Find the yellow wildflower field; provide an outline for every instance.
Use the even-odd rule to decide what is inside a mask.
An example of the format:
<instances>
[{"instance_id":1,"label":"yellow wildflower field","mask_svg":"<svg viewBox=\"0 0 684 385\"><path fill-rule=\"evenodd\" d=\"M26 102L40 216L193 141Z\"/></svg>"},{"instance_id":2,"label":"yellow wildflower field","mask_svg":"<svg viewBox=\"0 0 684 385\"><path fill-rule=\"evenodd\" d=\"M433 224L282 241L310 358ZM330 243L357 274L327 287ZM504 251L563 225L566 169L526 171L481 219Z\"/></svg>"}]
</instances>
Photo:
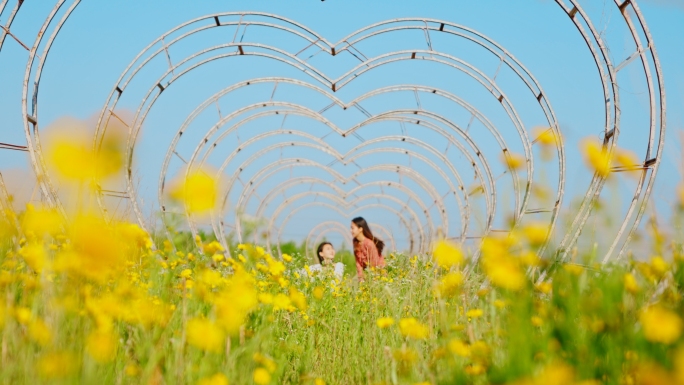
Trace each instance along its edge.
<instances>
[{"instance_id":1,"label":"yellow wildflower field","mask_svg":"<svg viewBox=\"0 0 684 385\"><path fill-rule=\"evenodd\" d=\"M303 257L297 255L279 259L255 245L235 245L232 258L216 240L202 240L191 250L180 250L154 239L134 224L107 222L93 214L85 214L63 223L51 209L30 207L17 217L20 228L4 222L0 274L1 383L106 383L139 384L182 383L219 384L419 384L466 383L479 384L597 384L684 383L684 330L682 292L684 265L680 244L674 241L667 257L655 256L648 261L601 266L582 263L555 263L528 256L539 237L537 228L522 229L517 236L530 242L510 242L510 238L486 238L478 263L453 243L436 242L433 254L414 256L390 254L385 269L369 272L366 281L337 277L332 269L305 273Z\"/></svg>"},{"instance_id":2,"label":"yellow wildflower field","mask_svg":"<svg viewBox=\"0 0 684 385\"><path fill-rule=\"evenodd\" d=\"M0 216L0 383L23 384L52 383L187 384L684 384L684 257L681 240L658 234L651 258L604 265L595 263L591 250L573 252L571 262L537 256L548 235L546 227L532 223L505 236L486 237L475 255L446 240L435 241L431 252L419 255L388 254L385 268L369 270L362 283L350 274L340 278L332 268L309 269L302 254L271 255L260 245L224 243L204 235L176 244L130 223L109 220L85 208L68 217L51 208L29 206L19 214L6 209ZM177 184L173 194L192 213L203 213L215 206L217 183L201 170L189 172L186 182ZM80 183L98 173L91 169L74 176L69 171L77 153L68 147L54 154L57 170L67 170L63 177ZM599 174L607 170L602 152L589 143L587 163ZM119 159L98 168L114 174ZM82 156L98 159L84 149Z\"/></svg>"}]
</instances>

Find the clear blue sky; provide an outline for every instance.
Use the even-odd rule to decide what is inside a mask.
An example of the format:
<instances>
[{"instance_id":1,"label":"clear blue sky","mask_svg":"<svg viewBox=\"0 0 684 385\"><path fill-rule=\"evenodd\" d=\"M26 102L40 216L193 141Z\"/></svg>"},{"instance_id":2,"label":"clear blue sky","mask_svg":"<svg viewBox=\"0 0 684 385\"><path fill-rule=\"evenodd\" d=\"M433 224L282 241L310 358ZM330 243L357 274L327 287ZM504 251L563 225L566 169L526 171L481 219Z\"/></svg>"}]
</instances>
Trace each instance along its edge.
<instances>
[{"instance_id":1,"label":"clear blue sky","mask_svg":"<svg viewBox=\"0 0 684 385\"><path fill-rule=\"evenodd\" d=\"M221 12L258 11L281 15L303 24L334 42L365 25L394 18L417 17L440 19L466 26L485 34L504 47L531 71L544 88L556 113L568 146L568 197L583 193L589 176L578 155L579 140L588 136L599 137L603 127L598 75L576 30L553 0L505 1L501 0L437 1L362 1L358 0L294 1L171 1L133 0L103 1L83 0L61 32L48 59L41 86L39 111L41 126L46 127L63 115L87 120L100 110L117 79L136 54L160 35L179 24L204 15ZM668 118L666 150L653 197L660 202L672 201L675 188L681 181L681 131L684 126L684 44L684 1L642 0L639 4L646 18L659 54L666 83ZM179 85L173 99L161 100L146 124L136 157L142 180L141 185L142 195L148 202L154 201L159 168L167 146L178 127L191 111L205 99L223 87L254 76L263 76L265 65L258 67L211 67L192 84ZM26 52L9 38L0 54L0 111L1 121L0 142L21 144L25 141L21 123L20 99ZM603 31L614 63L619 63L632 53L633 48L615 11L611 0L589 0L581 2L599 30ZM639 126L648 106L637 61L620 73L620 84L631 96L623 98L624 125ZM25 2L11 31L30 44L48 9L43 2ZM24 154L0 150L0 172L17 175L6 170L27 168ZM353 62L322 62L321 66L336 76L346 71ZM411 74L413 81L439 85L441 81L453 87L451 83L428 74ZM619 144L627 148L639 149L644 137L621 137ZM352 89L337 96L347 101L358 95ZM230 41L234 35L231 28L215 38ZM621 191L623 181L612 183L608 191ZM458 94L467 99L471 90L465 89ZM9 14L6 10L0 17L3 25ZM366 82L371 88L383 83ZM661 212L666 213L665 205L661 203ZM136 108L132 103L123 107Z\"/></svg>"}]
</instances>

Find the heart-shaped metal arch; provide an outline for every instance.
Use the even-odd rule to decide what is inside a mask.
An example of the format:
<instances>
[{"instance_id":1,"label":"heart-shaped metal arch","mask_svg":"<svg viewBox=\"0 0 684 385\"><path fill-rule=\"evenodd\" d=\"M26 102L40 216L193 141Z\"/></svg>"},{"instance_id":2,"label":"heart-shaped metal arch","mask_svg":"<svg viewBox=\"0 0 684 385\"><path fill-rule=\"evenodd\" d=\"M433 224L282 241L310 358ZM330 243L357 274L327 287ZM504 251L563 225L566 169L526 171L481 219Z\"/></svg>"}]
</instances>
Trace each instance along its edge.
<instances>
[{"instance_id":1,"label":"heart-shaped metal arch","mask_svg":"<svg viewBox=\"0 0 684 385\"><path fill-rule=\"evenodd\" d=\"M181 76L184 72L178 73L173 69L169 72L166 73L175 73L174 77L169 80L169 81L165 83L165 86L159 86L158 89L164 89L170 85L174 80ZM492 94L504 105L508 104L507 98L504 98L504 93L499 91ZM474 72L470 73L476 73L484 77L481 73L471 66L466 63L455 58L451 58L456 62L463 64ZM282 54L286 54L279 50L268 47L261 45L255 44L254 47L265 48ZM203 53L216 49L224 48L230 45L222 45L222 46L211 48L213 49L203 51ZM217 58L222 57L231 56L231 54L226 55L220 55L216 57L205 60L205 62L210 60L214 60ZM144 118L151 107L152 103L147 105L146 110L142 115ZM517 118L513 121L517 120L519 122L517 115L512 108L508 108L514 112L511 114ZM531 168L531 160L528 158L527 166L528 164L528 170L532 169ZM491 88L498 90L497 86L490 81ZM457 65L456 65L451 65L461 70L465 70ZM196 68L201 64L195 64L190 68ZM522 135L523 141L527 140L526 135ZM159 94L156 94L152 97L154 101ZM519 124L515 126L519 128L519 132L522 130ZM484 83L484 81L478 78L477 80L481 83ZM152 94L152 90L148 93L148 97ZM244 54L246 53L241 48L241 53ZM392 59L387 62L393 61L397 59ZM478 155L482 153L478 151ZM138 128L141 123L141 121L138 125ZM182 62L188 61L187 59ZM159 85L162 83L156 83ZM491 182L491 176L490 179L490 184ZM143 101L143 106L145 103ZM135 201L133 203L135 206ZM188 69L186 72L190 70ZM163 75L163 77L167 75ZM472 76L475 77L477 76ZM530 151L525 151L528 152ZM295 59L296 62L296 58Z\"/></svg>"},{"instance_id":2,"label":"heart-shaped metal arch","mask_svg":"<svg viewBox=\"0 0 684 385\"><path fill-rule=\"evenodd\" d=\"M619 116L619 90L616 73L637 58L642 63L648 87L650 114L649 137L643 164L637 165L642 170L638 185L621 226L605 258L606 262L612 256L614 250L619 249L618 255L622 255L625 246L644 213L646 199L650 194L659 164L664 139L665 119L665 96L660 66L655 47L642 14L635 0L614 0L614 6L618 8L635 42L635 53L619 65L613 66L600 36L589 19L576 0L556 0L557 4L569 17L587 44L599 70L606 103L606 119L604 145L611 152L620 133ZM40 183L46 201L61 208L56 196L56 191L47 174L40 146L38 124L38 90L43 68L50 49L60 30L80 2L60 0L47 13L47 17L37 34L37 38L30 48L9 32L21 5L20 1L11 12L4 29L0 33L0 50L7 36L14 38L30 52L26 67L22 100L22 107L27 144L31 162ZM176 33L184 28L214 20L216 26L230 25L247 26L260 24L292 33L308 40L310 45L325 49L332 46L311 31L289 20L264 14L248 14L241 16L238 22L221 20L238 14L220 14L194 20L170 32ZM577 215L561 244L562 255L576 241L580 231L589 216L592 202L596 199L603 185L603 178L595 178L589 189ZM409 28L422 29L429 43L430 33L443 32L457 34L475 41L483 36L468 29L447 23L424 21L424 27L414 25ZM393 29L381 27L398 22L394 20L376 24L349 36L329 51L353 50L359 35L373 28L379 29L366 35L381 33ZM104 108L100 123L115 116L112 109ZM249 21L250 17L270 18L283 24ZM164 39L168 34L155 43L162 43L159 52L168 52ZM0 3L0 16L5 10L7 1ZM207 25L189 33L195 33L215 26ZM485 45L500 48L486 38ZM116 85L112 94L124 91ZM544 94L539 92L539 101L546 101ZM46 3L39 4L44 9L50 5ZM513 65L518 70L525 67ZM505 53L502 57L508 59L509 55ZM506 61L505 65L510 66L511 61ZM34 73L33 82L28 81ZM28 96L32 89L32 97Z\"/></svg>"},{"instance_id":3,"label":"heart-shaped metal arch","mask_svg":"<svg viewBox=\"0 0 684 385\"><path fill-rule=\"evenodd\" d=\"M199 113L203 111L210 105L214 104L214 97L218 102L218 98L224 96L234 89L243 87L249 84L256 84L265 81L275 81L271 79L259 79L255 81L248 81L245 83L230 87L230 90L223 90L213 97L207 100L200 108L196 109L181 127L168 151L162 170L162 176L160 179L160 187L164 185L164 178L171 156L177 154L176 149L177 144L188 125ZM216 139L211 143L206 142L211 133L207 134L198 147L198 152L205 142L210 149L204 153L201 163L203 163L212 151L221 140L238 126L248 122L252 119L255 119L273 112L265 112L262 114L257 114L243 120L239 123L232 126L229 130L225 131ZM478 119L484 123L486 128L493 134L505 154L507 147L504 140L493 127L489 121L484 117L477 116L478 112L473 108L462 101L457 102L475 115ZM441 90L424 88L416 86L396 87L373 91L372 94L379 94L390 90L394 91L403 89L408 89L414 92L420 91L435 94L444 95L447 99L454 100L458 98ZM275 79L276 84L289 83L298 84L299 82L288 79ZM252 137L237 148L237 151L244 149L249 142L256 141L257 137ZM516 207L520 208L517 193L518 187L516 178L514 178L514 189L516 192ZM275 105L270 101L262 104L257 102L254 106L261 106L265 107ZM232 116L228 116L221 119L216 127L231 119ZM358 100L366 98L368 94L360 97L348 104L355 105ZM223 164L219 169L222 170L232 156L232 154ZM287 117L289 112L280 111L280 114ZM163 202L163 195L160 188L159 198ZM327 124L329 123L321 117L321 121ZM305 110L308 115L312 114L310 110ZM463 183L459 180L459 184L462 190ZM342 130L333 127L338 133ZM265 136L269 133L264 133L257 136ZM408 137L402 140L408 140L412 138ZM466 207L468 195L465 195L466 201ZM359 125L367 124L367 121ZM242 170L243 166L241 166L238 169ZM315 141L315 137L310 139ZM450 139L447 135L446 140ZM483 180L480 184L484 185ZM333 103L339 103L334 100ZM347 105L342 107L346 109ZM279 110L274 113L278 114ZM479 171L477 174L482 175ZM346 131L344 135L350 131ZM272 133L277 135L277 132Z\"/></svg>"}]
</instances>

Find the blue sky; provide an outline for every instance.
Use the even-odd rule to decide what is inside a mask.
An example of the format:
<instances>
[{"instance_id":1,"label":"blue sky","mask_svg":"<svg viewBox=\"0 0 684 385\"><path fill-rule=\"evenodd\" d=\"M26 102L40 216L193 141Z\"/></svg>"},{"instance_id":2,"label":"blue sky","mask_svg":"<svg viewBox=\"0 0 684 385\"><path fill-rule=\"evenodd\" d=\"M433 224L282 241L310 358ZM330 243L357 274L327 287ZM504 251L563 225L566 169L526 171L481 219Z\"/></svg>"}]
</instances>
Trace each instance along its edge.
<instances>
[{"instance_id":1,"label":"blue sky","mask_svg":"<svg viewBox=\"0 0 684 385\"><path fill-rule=\"evenodd\" d=\"M578 33L555 2L550 0L504 1L499 0L457 1L360 1L354 0L298 1L132 1L100 2L83 0L61 32L48 58L39 96L41 127L48 127L64 115L87 120L100 111L117 79L136 54L160 35L179 24L204 15L221 12L258 11L281 15L303 24L334 42L354 31L372 23L395 18L410 17L441 19L471 28L488 36L505 48L530 70L544 88L555 111L568 147L568 196L582 194L590 176L580 159L578 148L581 138L598 137L603 129L601 99L597 72ZM668 115L665 153L653 196L663 214L667 213L665 202L673 200L675 188L681 181L681 130L684 126L684 71L680 70L684 59L684 7L680 1L639 1L655 42L661 62L666 85ZM238 81L268 73L269 65L255 61L226 67L217 64L179 86L171 98L161 99L144 127L136 155L137 166L140 171L142 196L148 203L156 200L156 183L162 158L177 128L193 109L216 91ZM25 142L20 113L21 82L27 53L14 41L8 39L0 54L0 83L6 86L0 94L1 142L21 144ZM581 3L607 42L613 62L618 64L634 51L611 1L589 0ZM349 100L370 89L391 83L392 76L403 76L410 81L455 88L462 97L478 101L482 96L468 88L459 90L460 78L443 79L436 73L417 73L408 68L396 67L384 78L372 80L339 92L338 97ZM647 102L638 66L635 62L620 72L619 81L627 96L622 99L623 125L638 130L646 114ZM48 9L44 3L26 2L13 25L12 33L30 44ZM27 164L24 153L0 151L0 170L6 175L21 175ZM353 59L329 60L316 58L316 65L337 76L354 64ZM642 134L621 137L619 144L628 149L639 149L645 138ZM617 179L606 187L608 199L630 186L630 180ZM234 37L232 30L211 39L228 41ZM478 56L464 50L463 55L480 64ZM491 64L482 59L483 71L495 71ZM137 99L119 106L136 109ZM319 221L318 216L302 217L302 221ZM529 125L539 124L530 111ZM12 183L20 184L22 177L10 177ZM3 25L8 16L6 11L0 15ZM290 75L286 69L278 74Z\"/></svg>"}]
</instances>

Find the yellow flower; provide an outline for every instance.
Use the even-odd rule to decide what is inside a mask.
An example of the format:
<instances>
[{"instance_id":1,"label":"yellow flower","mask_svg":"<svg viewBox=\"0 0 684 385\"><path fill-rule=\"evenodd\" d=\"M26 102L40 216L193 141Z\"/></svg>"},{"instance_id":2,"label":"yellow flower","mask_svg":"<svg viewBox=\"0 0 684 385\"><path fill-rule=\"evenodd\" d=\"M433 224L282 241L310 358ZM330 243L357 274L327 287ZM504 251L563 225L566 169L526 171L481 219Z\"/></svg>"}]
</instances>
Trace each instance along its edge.
<instances>
[{"instance_id":1,"label":"yellow flower","mask_svg":"<svg viewBox=\"0 0 684 385\"><path fill-rule=\"evenodd\" d=\"M105 330L95 330L87 337L86 348L89 355L96 361L100 363L106 363L111 361L116 357L117 347L117 338L112 332Z\"/></svg>"},{"instance_id":2,"label":"yellow flower","mask_svg":"<svg viewBox=\"0 0 684 385\"><path fill-rule=\"evenodd\" d=\"M606 178L610 173L610 158L607 153L600 145L593 141L586 140L584 146L585 160L594 171L600 176Z\"/></svg>"},{"instance_id":3,"label":"yellow flower","mask_svg":"<svg viewBox=\"0 0 684 385\"><path fill-rule=\"evenodd\" d=\"M40 375L47 378L63 378L68 376L76 371L78 367L76 359L72 354L64 352L56 352L47 354L40 358L37 363L37 369Z\"/></svg>"},{"instance_id":4,"label":"yellow flower","mask_svg":"<svg viewBox=\"0 0 684 385\"><path fill-rule=\"evenodd\" d=\"M192 270L190 269L185 269L180 273L180 277L183 278L187 278L191 277L192 273Z\"/></svg>"},{"instance_id":5,"label":"yellow flower","mask_svg":"<svg viewBox=\"0 0 684 385\"><path fill-rule=\"evenodd\" d=\"M321 300L323 298L324 294L324 288L319 286L318 286L313 289L313 295L317 300Z\"/></svg>"},{"instance_id":6,"label":"yellow flower","mask_svg":"<svg viewBox=\"0 0 684 385\"><path fill-rule=\"evenodd\" d=\"M324 380L320 378L316 378L314 381L314 385L326 385L326 384Z\"/></svg>"},{"instance_id":7,"label":"yellow flower","mask_svg":"<svg viewBox=\"0 0 684 385\"><path fill-rule=\"evenodd\" d=\"M452 339L448 344L448 348L452 353L462 357L470 357L471 353L470 346L464 342L458 339Z\"/></svg>"},{"instance_id":8,"label":"yellow flower","mask_svg":"<svg viewBox=\"0 0 684 385\"><path fill-rule=\"evenodd\" d=\"M483 365L479 363L474 363L465 367L465 372L470 375L478 375L482 374L486 372L486 367Z\"/></svg>"},{"instance_id":9,"label":"yellow flower","mask_svg":"<svg viewBox=\"0 0 684 385\"><path fill-rule=\"evenodd\" d=\"M675 342L680 338L684 325L679 315L659 305L654 305L642 310L639 316L639 320L644 331L644 335L647 340L653 342L667 344L671 344Z\"/></svg>"},{"instance_id":10,"label":"yellow flower","mask_svg":"<svg viewBox=\"0 0 684 385\"><path fill-rule=\"evenodd\" d=\"M37 236L42 236L48 234L57 234L62 229L63 223L62 217L60 215L55 209L45 208L36 209L32 204L27 204L26 210L22 219L21 227L25 234L33 234Z\"/></svg>"},{"instance_id":11,"label":"yellow flower","mask_svg":"<svg viewBox=\"0 0 684 385\"><path fill-rule=\"evenodd\" d=\"M268 293L261 293L258 295L258 299L260 303L265 304L272 304L274 300L274 298L272 294Z\"/></svg>"},{"instance_id":12,"label":"yellow flower","mask_svg":"<svg viewBox=\"0 0 684 385\"><path fill-rule=\"evenodd\" d=\"M456 295L463 281L463 275L459 272L452 272L442 277L438 283L435 288L438 295L442 297L450 297Z\"/></svg>"},{"instance_id":13,"label":"yellow flower","mask_svg":"<svg viewBox=\"0 0 684 385\"><path fill-rule=\"evenodd\" d=\"M293 287L291 287L290 290L290 299L292 303L296 307L300 310L305 311L307 307L306 299L305 295Z\"/></svg>"},{"instance_id":14,"label":"yellow flower","mask_svg":"<svg viewBox=\"0 0 684 385\"><path fill-rule=\"evenodd\" d=\"M266 370L270 373L274 373L277 368L275 361L269 357L268 357L258 352L253 354L253 360L259 365L264 366Z\"/></svg>"},{"instance_id":15,"label":"yellow flower","mask_svg":"<svg viewBox=\"0 0 684 385\"><path fill-rule=\"evenodd\" d=\"M494 285L506 289L516 291L521 289L525 286L526 278L524 271L521 268L519 262L515 259L505 254L500 255L487 255L483 256L481 263L484 271L487 276Z\"/></svg>"},{"instance_id":16,"label":"yellow flower","mask_svg":"<svg viewBox=\"0 0 684 385\"><path fill-rule=\"evenodd\" d=\"M584 270L585 269L581 266L576 264L565 264L564 266L563 264L564 271L565 270L571 274L577 276L581 275Z\"/></svg>"},{"instance_id":17,"label":"yellow flower","mask_svg":"<svg viewBox=\"0 0 684 385\"><path fill-rule=\"evenodd\" d=\"M19 255L21 255L29 266L35 271L41 272L46 264L47 254L42 244L35 243L31 243L26 245L19 250Z\"/></svg>"},{"instance_id":18,"label":"yellow flower","mask_svg":"<svg viewBox=\"0 0 684 385\"><path fill-rule=\"evenodd\" d=\"M186 328L187 339L188 343L200 349L207 351L218 353L223 349L226 339L224 331L214 323L204 318L195 318L188 321Z\"/></svg>"},{"instance_id":19,"label":"yellow flower","mask_svg":"<svg viewBox=\"0 0 684 385\"><path fill-rule=\"evenodd\" d=\"M443 240L439 240L436 244L433 249L433 256L439 266L447 269L459 264L463 261L463 254L458 246L450 242Z\"/></svg>"},{"instance_id":20,"label":"yellow flower","mask_svg":"<svg viewBox=\"0 0 684 385\"><path fill-rule=\"evenodd\" d=\"M198 385L229 385L229 382L226 376L222 373L217 373L213 375L202 379L198 382Z\"/></svg>"},{"instance_id":21,"label":"yellow flower","mask_svg":"<svg viewBox=\"0 0 684 385\"><path fill-rule=\"evenodd\" d=\"M569 385L574 384L574 373L573 368L563 363L552 363L544 368L535 378L534 384L546 384Z\"/></svg>"},{"instance_id":22,"label":"yellow flower","mask_svg":"<svg viewBox=\"0 0 684 385\"><path fill-rule=\"evenodd\" d=\"M529 266L535 267L541 265L541 260L537 254L532 251L529 250L525 252L520 256L520 260L524 265Z\"/></svg>"},{"instance_id":23,"label":"yellow flower","mask_svg":"<svg viewBox=\"0 0 684 385\"><path fill-rule=\"evenodd\" d=\"M291 299L287 296L281 293L277 295L276 296L273 301L274 306L274 310L288 310L291 306Z\"/></svg>"},{"instance_id":24,"label":"yellow flower","mask_svg":"<svg viewBox=\"0 0 684 385\"><path fill-rule=\"evenodd\" d=\"M171 197L183 203L188 211L193 214L198 214L205 213L211 210L215 207L218 193L218 184L217 180L209 175L210 171L201 169L190 172L187 177L182 182L177 184L171 191Z\"/></svg>"},{"instance_id":25,"label":"yellow flower","mask_svg":"<svg viewBox=\"0 0 684 385\"><path fill-rule=\"evenodd\" d=\"M394 358L403 365L410 365L417 361L418 357L418 353L412 348L403 347L402 349L395 350L393 353Z\"/></svg>"},{"instance_id":26,"label":"yellow flower","mask_svg":"<svg viewBox=\"0 0 684 385\"><path fill-rule=\"evenodd\" d=\"M28 331L30 338L37 343L43 346L47 345L51 342L52 338L52 333L48 326L44 322L37 319L29 324Z\"/></svg>"},{"instance_id":27,"label":"yellow flower","mask_svg":"<svg viewBox=\"0 0 684 385\"><path fill-rule=\"evenodd\" d=\"M217 241L213 241L207 244L206 244L202 247L203 249L204 254L208 255L212 255L221 252L225 251L224 247L218 242Z\"/></svg>"},{"instance_id":28,"label":"yellow flower","mask_svg":"<svg viewBox=\"0 0 684 385\"><path fill-rule=\"evenodd\" d=\"M650 263L652 270L653 273L659 278L663 277L668 270L668 265L666 261L660 256L655 256L651 258L651 263Z\"/></svg>"},{"instance_id":29,"label":"yellow flower","mask_svg":"<svg viewBox=\"0 0 684 385\"><path fill-rule=\"evenodd\" d=\"M531 323L536 327L541 327L543 324L543 320L541 317L537 316L532 316L531 319Z\"/></svg>"},{"instance_id":30,"label":"yellow flower","mask_svg":"<svg viewBox=\"0 0 684 385\"><path fill-rule=\"evenodd\" d=\"M619 166L623 168L630 169L641 166L637 156L634 152L630 151L624 149L616 148L614 158L615 163Z\"/></svg>"},{"instance_id":31,"label":"yellow flower","mask_svg":"<svg viewBox=\"0 0 684 385\"><path fill-rule=\"evenodd\" d=\"M404 318L399 321L399 328L402 335L408 338L417 339L425 339L429 336L429 331L427 327L414 318Z\"/></svg>"},{"instance_id":32,"label":"yellow flower","mask_svg":"<svg viewBox=\"0 0 684 385\"><path fill-rule=\"evenodd\" d=\"M635 294L639 292L639 287L637 283L636 279L633 274L629 273L628 273L624 275L624 286L627 291L633 294Z\"/></svg>"},{"instance_id":33,"label":"yellow flower","mask_svg":"<svg viewBox=\"0 0 684 385\"><path fill-rule=\"evenodd\" d=\"M466 312L466 316L470 318L478 318L482 316L483 314L483 310L481 309L471 309Z\"/></svg>"},{"instance_id":34,"label":"yellow flower","mask_svg":"<svg viewBox=\"0 0 684 385\"><path fill-rule=\"evenodd\" d=\"M389 317L383 317L376 320L376 323L379 328L384 329L389 327L393 325L395 321L394 320L393 318Z\"/></svg>"},{"instance_id":35,"label":"yellow flower","mask_svg":"<svg viewBox=\"0 0 684 385\"><path fill-rule=\"evenodd\" d=\"M70 226L69 233L71 244L71 248L57 254L54 264L56 271L67 271L91 279L102 282L109 278L114 274L121 271L126 267L126 259L135 256L126 241L116 229L98 216L89 214L77 217Z\"/></svg>"},{"instance_id":36,"label":"yellow flower","mask_svg":"<svg viewBox=\"0 0 684 385\"><path fill-rule=\"evenodd\" d=\"M549 294L552 291L553 287L552 283L550 282L542 282L536 285L535 284L535 289L540 292L545 294Z\"/></svg>"},{"instance_id":37,"label":"yellow flower","mask_svg":"<svg viewBox=\"0 0 684 385\"><path fill-rule=\"evenodd\" d=\"M140 374L141 370L139 366L136 364L131 362L126 365L124 369L125 374L130 377L134 377Z\"/></svg>"},{"instance_id":38,"label":"yellow flower","mask_svg":"<svg viewBox=\"0 0 684 385\"><path fill-rule=\"evenodd\" d=\"M63 135L52 141L47 147L46 155L50 165L57 171L57 175L66 181L83 181L99 177L109 177L119 172L124 164L124 143L121 138L109 135L105 138L99 151L93 150L92 141L84 135Z\"/></svg>"},{"instance_id":39,"label":"yellow flower","mask_svg":"<svg viewBox=\"0 0 684 385\"><path fill-rule=\"evenodd\" d=\"M260 385L266 385L270 383L271 381L271 375L266 369L262 368L258 368L254 370L253 375L253 380L255 384Z\"/></svg>"},{"instance_id":40,"label":"yellow flower","mask_svg":"<svg viewBox=\"0 0 684 385\"><path fill-rule=\"evenodd\" d=\"M275 277L279 277L282 273L284 273L286 269L285 265L283 263L272 258L269 258L267 261L268 265L268 269L270 274Z\"/></svg>"},{"instance_id":41,"label":"yellow flower","mask_svg":"<svg viewBox=\"0 0 684 385\"><path fill-rule=\"evenodd\" d=\"M556 136L550 127L535 127L533 130L533 137L535 137L538 143L543 146L550 146L555 144Z\"/></svg>"},{"instance_id":42,"label":"yellow flower","mask_svg":"<svg viewBox=\"0 0 684 385\"><path fill-rule=\"evenodd\" d=\"M14 315L18 323L23 324L28 324L32 317L32 313L30 309L23 307L18 307L14 309Z\"/></svg>"},{"instance_id":43,"label":"yellow flower","mask_svg":"<svg viewBox=\"0 0 684 385\"><path fill-rule=\"evenodd\" d=\"M512 170L516 170L520 169L524 165L526 161L524 156L519 154L508 152L510 151L504 151L501 157L502 163L508 168Z\"/></svg>"},{"instance_id":44,"label":"yellow flower","mask_svg":"<svg viewBox=\"0 0 684 385\"><path fill-rule=\"evenodd\" d=\"M524 236L529 242L533 246L540 246L545 242L548 235L549 230L549 226L541 223L536 223L523 227L522 232Z\"/></svg>"},{"instance_id":45,"label":"yellow flower","mask_svg":"<svg viewBox=\"0 0 684 385\"><path fill-rule=\"evenodd\" d=\"M282 257L282 259L286 262L291 262L293 260L292 256L291 256L287 254L283 254Z\"/></svg>"}]
</instances>

